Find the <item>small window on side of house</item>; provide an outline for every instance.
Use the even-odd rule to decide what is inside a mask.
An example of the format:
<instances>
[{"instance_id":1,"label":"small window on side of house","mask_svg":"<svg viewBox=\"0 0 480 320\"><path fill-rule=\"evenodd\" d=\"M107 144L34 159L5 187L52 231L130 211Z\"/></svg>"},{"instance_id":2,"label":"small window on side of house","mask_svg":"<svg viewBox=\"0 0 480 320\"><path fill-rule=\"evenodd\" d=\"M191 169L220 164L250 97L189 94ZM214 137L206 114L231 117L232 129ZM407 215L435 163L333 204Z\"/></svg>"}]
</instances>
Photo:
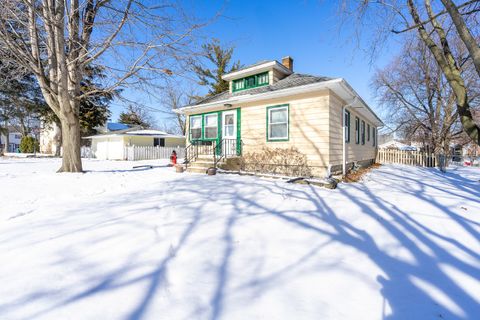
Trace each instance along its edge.
<instances>
[{"instance_id":1,"label":"small window on side of house","mask_svg":"<svg viewBox=\"0 0 480 320\"><path fill-rule=\"evenodd\" d=\"M345 110L344 120L345 126L344 131L345 129L345 142L349 143L350 141L350 112Z\"/></svg>"},{"instance_id":2,"label":"small window on side of house","mask_svg":"<svg viewBox=\"0 0 480 320\"><path fill-rule=\"evenodd\" d=\"M370 124L367 124L367 141L370 141Z\"/></svg>"},{"instance_id":3,"label":"small window on side of house","mask_svg":"<svg viewBox=\"0 0 480 320\"><path fill-rule=\"evenodd\" d=\"M373 145L375 148L376 144L376 138L377 134L376 129L374 126L372 129L373 140L372 138L373 142Z\"/></svg>"}]
</instances>

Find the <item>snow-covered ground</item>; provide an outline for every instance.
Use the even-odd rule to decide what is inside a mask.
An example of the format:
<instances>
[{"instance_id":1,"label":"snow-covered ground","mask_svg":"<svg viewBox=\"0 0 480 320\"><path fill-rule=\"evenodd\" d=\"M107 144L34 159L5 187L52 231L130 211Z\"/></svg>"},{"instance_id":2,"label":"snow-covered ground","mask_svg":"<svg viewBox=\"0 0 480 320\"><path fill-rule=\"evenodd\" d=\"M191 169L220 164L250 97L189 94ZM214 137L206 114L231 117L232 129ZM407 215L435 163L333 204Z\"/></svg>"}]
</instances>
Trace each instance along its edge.
<instances>
[{"instance_id":1,"label":"snow-covered ground","mask_svg":"<svg viewBox=\"0 0 480 320\"><path fill-rule=\"evenodd\" d=\"M341 184L336 191L247 176L179 174L155 161L145 162L83 161L87 174L55 174L60 162L55 159L0 159L0 319L339 319L479 319L480 308L480 169L454 168L444 175L435 170L400 166L384 166L372 172L362 183ZM154 169L132 170L132 165L154 163Z\"/></svg>"}]
</instances>

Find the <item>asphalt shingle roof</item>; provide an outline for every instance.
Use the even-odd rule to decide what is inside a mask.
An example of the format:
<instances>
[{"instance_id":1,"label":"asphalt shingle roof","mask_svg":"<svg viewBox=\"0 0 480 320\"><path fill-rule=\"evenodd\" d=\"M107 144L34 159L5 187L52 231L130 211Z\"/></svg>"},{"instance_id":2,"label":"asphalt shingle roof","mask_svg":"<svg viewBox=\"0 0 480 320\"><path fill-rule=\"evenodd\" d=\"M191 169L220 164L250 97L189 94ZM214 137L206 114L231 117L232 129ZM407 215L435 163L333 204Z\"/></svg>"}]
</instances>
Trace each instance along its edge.
<instances>
[{"instance_id":1,"label":"asphalt shingle roof","mask_svg":"<svg viewBox=\"0 0 480 320\"><path fill-rule=\"evenodd\" d=\"M331 80L334 78L326 77L309 75L305 74L294 73L271 85L254 88L231 93L228 91L212 96L208 96L202 99L196 103L192 105L192 106L226 100L233 97L238 96L247 95L245 94L253 95L285 89Z\"/></svg>"}]
</instances>

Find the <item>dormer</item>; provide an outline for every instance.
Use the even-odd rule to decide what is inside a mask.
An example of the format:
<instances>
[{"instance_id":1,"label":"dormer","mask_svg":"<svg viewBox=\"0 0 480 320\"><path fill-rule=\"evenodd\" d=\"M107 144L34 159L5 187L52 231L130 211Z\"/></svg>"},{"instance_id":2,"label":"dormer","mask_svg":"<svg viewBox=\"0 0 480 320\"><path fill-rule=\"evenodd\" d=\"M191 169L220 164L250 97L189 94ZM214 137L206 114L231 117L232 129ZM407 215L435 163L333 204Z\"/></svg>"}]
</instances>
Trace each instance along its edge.
<instances>
[{"instance_id":1,"label":"dormer","mask_svg":"<svg viewBox=\"0 0 480 320\"><path fill-rule=\"evenodd\" d=\"M234 93L263 86L271 85L280 80L293 73L293 59L288 56L283 58L281 63L275 60L271 61L263 61L224 75L221 78L229 82L230 93Z\"/></svg>"}]
</instances>

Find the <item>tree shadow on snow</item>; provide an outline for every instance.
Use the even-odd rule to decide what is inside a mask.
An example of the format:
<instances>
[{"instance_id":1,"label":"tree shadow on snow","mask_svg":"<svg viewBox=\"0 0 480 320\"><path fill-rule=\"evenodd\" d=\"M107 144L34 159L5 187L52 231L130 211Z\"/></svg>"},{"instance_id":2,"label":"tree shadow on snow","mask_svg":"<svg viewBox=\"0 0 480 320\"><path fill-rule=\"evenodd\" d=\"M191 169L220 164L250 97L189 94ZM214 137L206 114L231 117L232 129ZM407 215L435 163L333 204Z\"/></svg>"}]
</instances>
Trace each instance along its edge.
<instances>
[{"instance_id":1,"label":"tree shadow on snow","mask_svg":"<svg viewBox=\"0 0 480 320\"><path fill-rule=\"evenodd\" d=\"M193 212L181 224L181 230L167 252L150 262L154 267L144 272L136 262L140 259L141 251L125 258L124 263L107 273L95 274L88 279L86 288L81 290L47 291L32 292L22 300L0 306L4 313L40 300L47 294L58 296L57 302L34 314L30 318L44 316L57 309L99 294L139 285L143 288L132 309L123 318L133 320L146 318L159 295L168 285L169 270L177 257L200 229L208 228L209 221L221 221L222 230L212 230L217 236L218 250L212 251L206 259L211 261L213 276L211 288L197 294L209 297L192 303L190 317L215 320L224 318L230 302L242 297L244 303L255 302L259 296L264 295L303 274L305 266L313 261L323 263L325 268L340 268L336 261L326 263L319 260L318 254L329 244L338 243L362 253L382 271L375 275L367 275L377 281L386 306L382 315L384 319L406 319L455 318L474 319L480 312L477 298L457 283L445 270L445 265L475 279L480 279L479 265L471 262L480 260L479 253L464 245L461 240L440 233L415 216L416 212L408 207L408 203L401 207L378 196L378 190L371 190L367 184L341 185L338 190L329 191L311 186L294 186L277 181L261 181L256 178L232 176L215 177L184 175L173 184L169 185L166 192L189 195L180 206ZM265 257L260 256L249 262L251 270L241 275L232 273L238 246L236 233L247 222L264 217L273 218L280 223L316 236L321 240L272 270L265 271L263 265ZM475 183L454 173L435 176L441 183L449 185L453 190L443 191L438 185L419 180L412 176L386 171L383 176L390 180L392 190L412 197L437 209L454 221L475 239L479 240L478 223L456 213L452 208L441 204L431 193L468 200L477 199L480 195ZM374 237L368 227L347 220L345 212L340 212L328 197L332 194L341 199L353 202L355 213L360 217L368 218L378 224L413 257L412 261L396 257ZM76 229L78 233L89 233L94 228L105 228L112 223L123 223L127 228L151 229L148 219L149 213L159 209L154 197L159 191L141 194L143 202L123 215ZM261 200L269 196L289 201L299 200L308 202L313 209L283 209L281 202L273 204ZM125 195L126 199L113 199L97 208L98 212L121 205L123 201L134 201L140 195ZM174 212L179 200L173 196L161 209ZM209 202L225 205L221 213L209 211ZM63 256L61 263L77 263L74 252ZM454 247L464 255L453 254L440 243ZM350 270L361 279L368 270ZM433 291L445 299L441 301L431 295ZM156 243L147 243L144 250L149 250ZM323 272L319 269L310 272ZM43 228L53 227L47 224ZM68 236L62 233L59 237ZM94 265L87 268L95 269ZM197 268L206 266L191 266Z\"/></svg>"}]
</instances>

